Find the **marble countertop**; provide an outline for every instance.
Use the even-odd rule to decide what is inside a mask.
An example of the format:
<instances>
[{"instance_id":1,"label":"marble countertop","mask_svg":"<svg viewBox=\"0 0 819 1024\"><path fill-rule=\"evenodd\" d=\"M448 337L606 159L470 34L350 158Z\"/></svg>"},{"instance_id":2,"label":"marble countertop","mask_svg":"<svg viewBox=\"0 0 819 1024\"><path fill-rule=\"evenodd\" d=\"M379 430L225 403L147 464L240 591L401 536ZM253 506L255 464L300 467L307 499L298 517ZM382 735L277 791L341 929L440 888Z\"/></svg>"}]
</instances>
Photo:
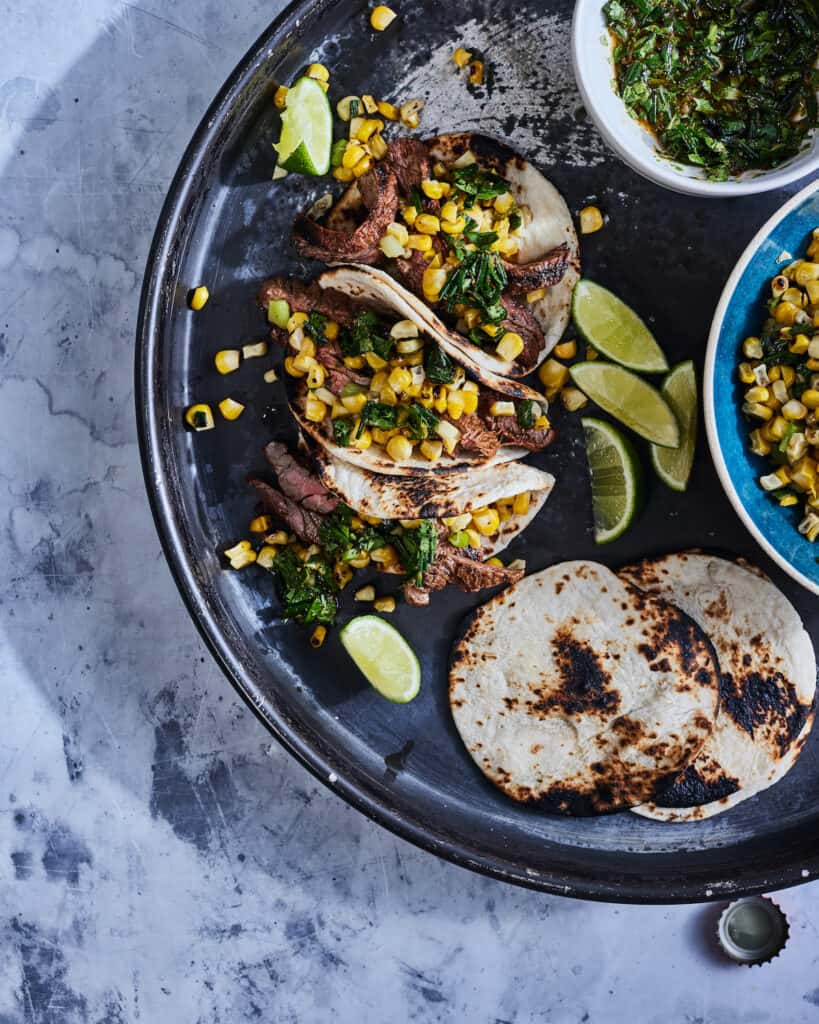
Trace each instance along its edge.
<instances>
[{"instance_id":1,"label":"marble countertop","mask_svg":"<svg viewBox=\"0 0 819 1024\"><path fill-rule=\"evenodd\" d=\"M638 1022L810 1022L819 1020L819 883L782 893L779 899L792 920L792 943L775 964L751 971L724 963L710 947L717 907L618 907L569 901L517 890L441 862L368 822L316 782L279 747L241 704L207 654L172 584L145 499L135 435L132 368L135 321L144 259L166 189L191 132L229 71L282 5L246 0L223 6L208 0L85 0L80 4L0 0L0 368L0 485L3 495L0 537L0 680L6 724L0 742L0 1024L123 1024L129 1022L339 1021Z\"/></svg>"}]
</instances>

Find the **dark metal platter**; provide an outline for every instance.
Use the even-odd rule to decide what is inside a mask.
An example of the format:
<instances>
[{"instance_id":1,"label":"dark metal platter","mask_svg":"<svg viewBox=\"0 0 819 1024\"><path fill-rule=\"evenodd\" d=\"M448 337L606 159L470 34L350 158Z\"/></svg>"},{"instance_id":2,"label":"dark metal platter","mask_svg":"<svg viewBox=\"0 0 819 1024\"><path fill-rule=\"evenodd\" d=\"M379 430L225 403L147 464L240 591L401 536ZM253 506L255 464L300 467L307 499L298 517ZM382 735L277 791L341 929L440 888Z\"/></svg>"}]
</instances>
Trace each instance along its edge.
<instances>
[{"instance_id":1,"label":"dark metal platter","mask_svg":"<svg viewBox=\"0 0 819 1024\"><path fill-rule=\"evenodd\" d=\"M220 93L191 142L169 192L149 258L142 299L136 362L139 429L147 485L165 552L191 615L234 686L276 737L319 778L357 808L403 837L445 858L506 881L576 897L635 902L697 901L794 885L819 873L818 741L816 736L786 781L720 817L692 825L662 825L627 813L594 819L556 818L516 805L483 779L458 739L447 704L446 667L450 644L465 613L482 599L453 590L435 595L428 611L400 605L393 618L422 660L424 684L417 700L403 707L382 700L363 682L332 632L321 651L311 650L304 628L278 621L271 578L261 570L225 571L219 551L243 536L255 505L244 476L263 467L260 447L271 437L293 437L280 383L266 386L260 376L269 363L252 360L228 378L213 371L214 352L261 338L265 324L253 301L259 279L276 272L314 273L318 268L297 262L288 241L293 214L327 190L327 182L292 176L271 184L278 116L271 99L276 84L290 81L308 62L320 59L332 69L332 97L368 93L387 99L425 97L424 133L473 128L504 137L540 166L562 191L574 212L594 198L610 217L604 230L583 240L583 270L633 304L652 323L671 361L692 357L701 368L712 310L731 267L758 226L787 197L785 192L727 202L678 197L639 178L609 153L581 109L569 65L570 2L402 3L400 18L383 34L372 33L361 0L320 0L292 5L250 50ZM592 539L589 493L577 416L564 416L559 441L538 462L557 476L556 489L540 516L509 552L535 571L563 558L595 558L614 566L649 554L700 546L749 557L764 567L799 609L815 639L819 633L817 601L778 571L758 550L723 496L702 438L689 491L676 496L654 481L641 521L616 544L597 550ZM217 402L228 393L248 404L241 419L196 436L182 430L182 409L193 401ZM485 89L470 88L450 59L458 44L485 50L490 71ZM189 287L206 282L213 297L203 311L193 315L184 304ZM348 598L340 622L353 614Z\"/></svg>"}]
</instances>

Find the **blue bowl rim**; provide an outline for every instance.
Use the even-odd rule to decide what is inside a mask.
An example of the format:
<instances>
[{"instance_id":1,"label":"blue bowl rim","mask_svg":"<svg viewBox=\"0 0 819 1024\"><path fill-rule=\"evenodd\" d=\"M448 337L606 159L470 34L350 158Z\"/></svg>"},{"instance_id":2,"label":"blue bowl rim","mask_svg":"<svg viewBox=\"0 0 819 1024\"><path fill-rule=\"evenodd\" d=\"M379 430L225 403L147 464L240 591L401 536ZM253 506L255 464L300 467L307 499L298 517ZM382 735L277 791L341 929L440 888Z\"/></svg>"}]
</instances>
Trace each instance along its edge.
<instances>
[{"instance_id":1,"label":"blue bowl rim","mask_svg":"<svg viewBox=\"0 0 819 1024\"><path fill-rule=\"evenodd\" d=\"M819 582L809 578L788 559L782 555L764 535L744 505L735 487L723 455L715 414L714 387L717 351L728 306L744 273L762 245L777 226L792 212L819 190L819 177L793 196L766 221L748 244L736 264L723 289L714 314L707 344L703 380L703 400L706 431L710 452L722 486L734 509L750 533L767 554L789 575L812 593L819 594Z\"/></svg>"}]
</instances>

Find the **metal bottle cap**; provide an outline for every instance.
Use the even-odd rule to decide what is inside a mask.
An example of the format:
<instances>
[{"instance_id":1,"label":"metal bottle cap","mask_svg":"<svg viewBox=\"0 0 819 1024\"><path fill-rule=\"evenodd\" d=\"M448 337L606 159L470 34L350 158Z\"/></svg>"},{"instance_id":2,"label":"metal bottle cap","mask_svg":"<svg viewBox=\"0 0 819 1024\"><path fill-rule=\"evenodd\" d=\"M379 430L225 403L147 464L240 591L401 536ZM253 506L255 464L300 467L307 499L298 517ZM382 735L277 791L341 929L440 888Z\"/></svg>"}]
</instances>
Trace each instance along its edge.
<instances>
[{"instance_id":1,"label":"metal bottle cap","mask_svg":"<svg viewBox=\"0 0 819 1024\"><path fill-rule=\"evenodd\" d=\"M761 896L754 896L737 900L729 905L720 916L717 932L721 949L735 962L749 966L767 963L778 955L784 947L789 937L789 926L785 914L771 899Z\"/></svg>"}]
</instances>

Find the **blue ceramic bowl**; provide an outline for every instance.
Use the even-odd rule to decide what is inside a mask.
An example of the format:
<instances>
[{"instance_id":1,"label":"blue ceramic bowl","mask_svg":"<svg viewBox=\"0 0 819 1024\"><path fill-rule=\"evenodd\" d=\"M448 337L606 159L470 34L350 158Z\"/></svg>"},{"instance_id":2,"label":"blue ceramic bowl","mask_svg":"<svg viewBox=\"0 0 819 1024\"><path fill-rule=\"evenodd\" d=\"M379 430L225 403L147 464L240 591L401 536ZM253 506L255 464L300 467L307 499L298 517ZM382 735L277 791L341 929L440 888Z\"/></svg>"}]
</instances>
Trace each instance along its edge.
<instances>
[{"instance_id":1,"label":"blue ceramic bowl","mask_svg":"<svg viewBox=\"0 0 819 1024\"><path fill-rule=\"evenodd\" d=\"M744 338L758 333L765 316L764 302L770 294L770 280L783 264L783 254L803 255L813 229L819 225L819 183L819 179L797 194L772 216L752 240L739 260L724 289L713 319L706 356L704 380L704 412L709 445L722 485L739 516L762 547L791 576L812 592L819 594L819 542L810 543L796 531L802 517L801 506L782 508L765 495L758 483L759 476L770 471L766 460L751 453L747 440L750 427L740 412L742 396L736 373Z\"/></svg>"}]
</instances>

